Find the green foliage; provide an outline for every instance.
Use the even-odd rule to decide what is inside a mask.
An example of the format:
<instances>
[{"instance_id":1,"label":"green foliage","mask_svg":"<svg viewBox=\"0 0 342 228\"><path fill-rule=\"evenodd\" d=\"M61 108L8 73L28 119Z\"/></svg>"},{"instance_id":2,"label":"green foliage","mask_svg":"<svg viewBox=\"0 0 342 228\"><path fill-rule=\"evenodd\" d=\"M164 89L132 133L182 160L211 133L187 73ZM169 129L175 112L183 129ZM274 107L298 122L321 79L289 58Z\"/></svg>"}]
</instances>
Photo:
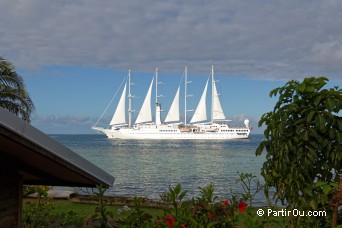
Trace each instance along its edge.
<instances>
[{"instance_id":1,"label":"green foliage","mask_svg":"<svg viewBox=\"0 0 342 228\"><path fill-rule=\"evenodd\" d=\"M205 202L208 203L214 203L216 201L218 197L216 196L214 196L214 187L213 183L210 183L210 184L202 188L200 187L199 186L201 197L200 199Z\"/></svg>"},{"instance_id":2,"label":"green foliage","mask_svg":"<svg viewBox=\"0 0 342 228\"><path fill-rule=\"evenodd\" d=\"M33 192L37 193L37 197L38 199L37 203L32 202L28 202L24 205L23 210L23 222L25 225L25 227L30 227L34 228L39 227L57 227L69 225L73 225L73 227L82 227L83 223L83 218L73 211L69 211L68 213L55 213L53 204L51 203L51 199L48 198L48 190L51 188L48 186L25 186L29 192Z\"/></svg>"},{"instance_id":3,"label":"green foliage","mask_svg":"<svg viewBox=\"0 0 342 228\"><path fill-rule=\"evenodd\" d=\"M0 57L0 107L2 107L13 113L26 121L30 122L30 115L34 108L34 105L25 87L22 77L15 72L14 67L10 62Z\"/></svg>"},{"instance_id":4,"label":"green foliage","mask_svg":"<svg viewBox=\"0 0 342 228\"><path fill-rule=\"evenodd\" d=\"M35 193L37 194L38 202L39 202L47 198L48 194L48 190L52 187L48 186L37 185L35 186L24 186L23 189L24 194Z\"/></svg>"},{"instance_id":5,"label":"green foliage","mask_svg":"<svg viewBox=\"0 0 342 228\"><path fill-rule=\"evenodd\" d=\"M100 228L105 228L110 227L109 223L108 222L109 217L113 219L113 214L112 212L107 210L106 205L106 203L104 199L104 194L106 190L102 185L97 185L98 194L97 192L96 195L98 197L99 201L99 206L95 208L95 213L92 217L92 219L99 218L101 224Z\"/></svg>"},{"instance_id":6,"label":"green foliage","mask_svg":"<svg viewBox=\"0 0 342 228\"><path fill-rule=\"evenodd\" d=\"M207 186L199 188L200 192L200 197L189 199L191 200L184 200L187 191L182 191L180 183L173 188L169 186L169 192L163 195L163 199L166 199L173 207L164 210L164 217L157 220L156 227L229 227L233 227L238 224L239 218L245 211L248 211L248 207L238 195L232 196L231 200L225 199L227 200L218 201L218 197L214 195L214 185L211 183Z\"/></svg>"},{"instance_id":7,"label":"green foliage","mask_svg":"<svg viewBox=\"0 0 342 228\"><path fill-rule=\"evenodd\" d=\"M140 228L147 227L151 227L152 221L152 215L144 210L142 208L142 198L140 197L135 197L134 199L134 203L133 208L124 207L121 211L121 213L126 214L126 218L123 220L119 221L121 227L142 227Z\"/></svg>"},{"instance_id":8,"label":"green foliage","mask_svg":"<svg viewBox=\"0 0 342 228\"><path fill-rule=\"evenodd\" d=\"M254 175L247 173L241 173L236 181L242 186L247 185L245 192L229 193L227 199L220 199L214 194L215 190L213 183L200 188L200 193L199 197L188 199L186 190L183 190L180 183L173 187L169 186L169 191L163 195L166 202L161 210L155 209L154 216L150 213L154 209L146 207L142 198L135 197L132 207L124 206L118 210L118 216L120 220L113 221L113 218L109 218L107 213L109 207L114 211L114 206L106 204L103 196L105 191L101 187L98 193L98 197L99 205L96 210L97 216L91 218L87 215L94 209L95 205L65 201L49 201L44 196L41 202L49 202L49 206L37 208L37 205L33 203L27 203L24 208L25 227L99 227L102 225L109 227L167 227L213 227L217 228L226 227L290 227L291 217L287 216L267 215L267 209L262 209L266 212L264 216L259 216L256 211L262 208L253 208L248 206L244 200L253 200L253 198L247 197L255 194L259 181ZM337 185L333 184L327 186L321 182L316 182L315 187L326 193L334 190ZM100 223L101 207L104 208L102 215L108 219L102 219L108 223ZM297 224L303 227L311 227L305 220ZM277 211L283 208L273 207L272 210ZM43 219L37 219L37 214ZM83 210L85 206L88 210Z\"/></svg>"},{"instance_id":9,"label":"green foliage","mask_svg":"<svg viewBox=\"0 0 342 228\"><path fill-rule=\"evenodd\" d=\"M169 192L164 195L162 199L167 202L171 202L173 207L175 211L176 217L178 214L178 212L179 204L180 206L184 197L187 193L187 190L183 191L182 192L181 186L179 183L173 188L172 189L170 185L169 188Z\"/></svg>"},{"instance_id":10,"label":"green foliage","mask_svg":"<svg viewBox=\"0 0 342 228\"><path fill-rule=\"evenodd\" d=\"M37 202L28 202L24 205L23 210L23 222L26 227L62 227L66 226L79 227L83 227L85 221L83 217L71 210L65 212L55 211L50 199L47 197L48 195L49 186L30 186L28 191L32 191L32 187L37 194L38 200ZM98 193L95 194L99 201L99 205L95 209L95 213L91 217L87 219L86 224L90 226L95 226L98 224L102 227L111 227L108 221L109 217L113 220L113 213L107 210L106 205L104 198L104 194L106 190L102 185L97 186Z\"/></svg>"},{"instance_id":11,"label":"green foliage","mask_svg":"<svg viewBox=\"0 0 342 228\"><path fill-rule=\"evenodd\" d=\"M83 217L82 217L77 213L71 210L66 213L62 213L54 214L51 216L53 217L52 221L56 221L54 223L55 227L64 227L72 225L72 227L79 228L83 227L84 219Z\"/></svg>"},{"instance_id":12,"label":"green foliage","mask_svg":"<svg viewBox=\"0 0 342 228\"><path fill-rule=\"evenodd\" d=\"M51 219L51 215L53 210L53 207L47 198L38 201L38 203L35 203L27 202L23 210L23 221L26 227L30 227L34 228L39 227L48 227L52 223Z\"/></svg>"},{"instance_id":13,"label":"green foliage","mask_svg":"<svg viewBox=\"0 0 342 228\"><path fill-rule=\"evenodd\" d=\"M252 202L254 198L254 196L264 188L264 185L260 183L259 179L254 175L251 173L240 173L238 172L239 177L240 178L236 179L236 183L241 183L241 185L244 191L243 198L245 200L249 200L249 204L250 208L252 206Z\"/></svg>"},{"instance_id":14,"label":"green foliage","mask_svg":"<svg viewBox=\"0 0 342 228\"><path fill-rule=\"evenodd\" d=\"M75 212L71 210L65 213L56 213L55 208L52 201L47 198L43 198L36 203L34 202L26 202L23 208L23 219L24 227L30 227L34 228L39 227L64 227L70 225L75 228L82 227L84 222L84 218L80 216Z\"/></svg>"},{"instance_id":15,"label":"green foliage","mask_svg":"<svg viewBox=\"0 0 342 228\"><path fill-rule=\"evenodd\" d=\"M35 192L35 186L29 185L24 185L23 188L23 196L26 196L30 194Z\"/></svg>"},{"instance_id":16,"label":"green foliage","mask_svg":"<svg viewBox=\"0 0 342 228\"><path fill-rule=\"evenodd\" d=\"M37 193L38 197L39 200L40 198L40 200L44 198L47 198L48 194L48 190L52 187L48 186L36 185L38 186L34 186L34 192Z\"/></svg>"},{"instance_id":17,"label":"green foliage","mask_svg":"<svg viewBox=\"0 0 342 228\"><path fill-rule=\"evenodd\" d=\"M266 140L261 143L257 149L256 154L260 155L265 148L267 152L266 161L261 170L261 174L265 179L266 183L264 191L269 200L269 193L271 188L275 188L274 199L278 199L283 203L288 203L293 208L303 210L326 209L327 203L332 197L331 188L338 180L338 172L341 168L342 152L342 118L338 115L342 107L342 90L337 87L329 89L323 89L328 79L324 77L313 78L307 78L302 82L292 80L286 83L285 87L276 88L270 92L270 97L279 95L279 99L275 106L273 111L264 114L259 122L259 126L265 124L266 126L264 133Z\"/></svg>"}]
</instances>

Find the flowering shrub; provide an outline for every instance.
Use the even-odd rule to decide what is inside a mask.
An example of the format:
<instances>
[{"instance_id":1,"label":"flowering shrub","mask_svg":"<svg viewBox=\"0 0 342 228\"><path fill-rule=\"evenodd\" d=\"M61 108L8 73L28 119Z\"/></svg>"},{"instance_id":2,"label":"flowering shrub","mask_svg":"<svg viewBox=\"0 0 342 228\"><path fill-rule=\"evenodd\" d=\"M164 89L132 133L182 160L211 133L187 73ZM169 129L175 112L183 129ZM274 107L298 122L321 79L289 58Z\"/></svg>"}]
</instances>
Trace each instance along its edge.
<instances>
[{"instance_id":1,"label":"flowering shrub","mask_svg":"<svg viewBox=\"0 0 342 228\"><path fill-rule=\"evenodd\" d=\"M183 228L192 227L233 227L243 225L257 227L262 227L264 221L261 221L256 215L255 211L250 211L247 200L251 206L254 195L261 190L262 186L256 178L256 177L251 174L239 174L239 179L237 179L237 183L241 183L244 187L244 193L236 193L230 192L230 196L229 199L218 199L218 197L214 195L214 185L211 183L204 187L199 187L200 197L184 200L188 190L182 190L180 183L173 187L169 186L169 191L161 194L161 200L166 203L164 210L164 216L160 216L155 219L150 218L149 223L145 223L143 227L179 227ZM129 220L135 220L135 217L130 216ZM255 189L250 188L256 184L257 185ZM129 214L134 215L134 209ZM129 224L125 222L120 224Z\"/></svg>"},{"instance_id":2,"label":"flowering shrub","mask_svg":"<svg viewBox=\"0 0 342 228\"><path fill-rule=\"evenodd\" d=\"M101 186L98 186L98 191L99 205L95 211L96 213L89 219L85 221L76 214L70 213L66 215L50 216L42 216L44 211L52 211L47 206L45 210L38 210L35 208L27 206L24 211L24 221L26 226L33 225L33 227L41 226L44 227L49 227L54 225L58 225L62 226L69 225L81 226L82 222L86 222L85 226L90 227L98 224L102 227L158 227L162 228L169 227L179 228L202 227L233 227L243 225L243 227L262 227L264 221L259 219L256 215L255 211L250 210L251 201L255 193L248 187L253 185L248 181L254 180L255 176L241 175L239 180L247 186L244 193L234 193L230 192L230 197L223 199L219 199L214 193L214 185L211 183L204 187L199 187L200 196L195 198L190 199L186 198L187 190L183 190L180 183L173 187L169 186L169 191L161 195L161 198L164 203L164 216L153 217L150 213L148 209L143 207L143 201L141 197L135 197L133 203L130 207L126 206L118 210L121 218L117 220L113 221L113 213L106 208L107 203L103 198L105 189ZM36 220L31 210L43 218L47 217L47 220L37 219ZM248 177L252 177L245 182ZM42 204L39 209L43 209ZM40 195L44 194L43 190ZM249 201L249 205L245 202Z\"/></svg>"},{"instance_id":3,"label":"flowering shrub","mask_svg":"<svg viewBox=\"0 0 342 228\"><path fill-rule=\"evenodd\" d=\"M173 188L169 187L169 192L164 194L162 198L164 201L169 202L172 207L164 209L165 218L164 218L165 223L159 222L164 219L162 217L157 220L156 227L165 227L161 224L165 224L168 227L231 227L237 224L239 215L245 212L248 208L247 204L241 199L243 198L238 199L238 196L233 196L231 200L227 199L219 201L216 196L213 195L214 189L213 183L203 188L200 188L200 192L201 196L197 198L193 198L190 200L182 200L188 191L182 191L180 183Z\"/></svg>"}]
</instances>

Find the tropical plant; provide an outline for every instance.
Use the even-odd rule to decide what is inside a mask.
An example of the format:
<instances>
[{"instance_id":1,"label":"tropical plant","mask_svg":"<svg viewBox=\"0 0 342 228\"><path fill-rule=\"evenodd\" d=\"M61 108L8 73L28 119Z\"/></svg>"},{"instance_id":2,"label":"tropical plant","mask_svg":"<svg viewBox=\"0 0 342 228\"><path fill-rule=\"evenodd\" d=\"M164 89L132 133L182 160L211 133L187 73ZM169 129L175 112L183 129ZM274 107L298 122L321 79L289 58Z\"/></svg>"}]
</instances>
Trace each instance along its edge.
<instances>
[{"instance_id":1,"label":"tropical plant","mask_svg":"<svg viewBox=\"0 0 342 228\"><path fill-rule=\"evenodd\" d=\"M126 216L125 220L119 221L120 224L125 227L151 227L152 221L152 215L148 212L142 208L142 198L140 197L134 197L134 200L132 209L127 206L121 209L119 213L126 214Z\"/></svg>"},{"instance_id":2,"label":"tropical plant","mask_svg":"<svg viewBox=\"0 0 342 228\"><path fill-rule=\"evenodd\" d=\"M237 172L239 176L240 177L236 179L236 183L240 183L244 191L244 194L242 194L242 198L245 200L249 200L249 207L252 207L252 202L256 194L261 191L264 187L264 185L260 183L259 179L254 175L251 173L241 173Z\"/></svg>"},{"instance_id":3,"label":"tropical plant","mask_svg":"<svg viewBox=\"0 0 342 228\"><path fill-rule=\"evenodd\" d=\"M148 210L155 206L148 203L148 208L142 197L135 197L133 203L130 207L126 205L116 211L120 218L116 221L113 217L113 213L106 207L112 202L106 197L104 197L105 189L103 186L97 186L96 197L99 204L96 208L94 216L88 216L84 218L84 213L79 213L72 211L77 208L76 212L83 203L71 203L61 211L55 203L47 197L47 192L48 188L44 186L39 186L34 189L39 195L38 202L30 201L23 206L23 219L24 227L139 227L146 228L179 227L183 228L192 227L222 228L227 227L282 227L280 225L285 224L283 227L288 227L289 220L286 216L280 219L279 215L263 216L257 213L257 209L266 211L266 209L249 207L244 200L254 200L248 196L255 194L254 191L259 184L258 179L251 174L240 173L239 183L242 187L246 183L248 187L245 193L239 192L233 193L232 191L227 194L227 198L222 199L215 195L214 184L210 183L209 185L199 188L199 196L191 199L187 198L187 190L183 190L180 183L173 187L169 186L169 191L164 194L162 198L165 203L158 205L162 207L155 214ZM275 213L281 208L273 208ZM70 204L78 204L75 208Z\"/></svg>"},{"instance_id":4,"label":"tropical plant","mask_svg":"<svg viewBox=\"0 0 342 228\"><path fill-rule=\"evenodd\" d=\"M51 214L53 210L53 206L51 203L49 198L47 198L48 194L48 191L49 187L45 186L35 186L34 188L34 192L37 192L38 202L36 203L27 202L24 208L23 213L23 221L25 225L25 227L48 227L51 223Z\"/></svg>"},{"instance_id":5,"label":"tropical plant","mask_svg":"<svg viewBox=\"0 0 342 228\"><path fill-rule=\"evenodd\" d=\"M75 212L71 210L65 213L55 213L54 210L53 200L48 197L48 190L51 188L48 186L42 186L29 186L31 191L37 193L37 197L38 201L29 201L23 206L23 210L22 217L24 227L30 227L34 228L39 227L82 227L84 219Z\"/></svg>"},{"instance_id":6,"label":"tropical plant","mask_svg":"<svg viewBox=\"0 0 342 228\"><path fill-rule=\"evenodd\" d=\"M214 185L215 184L211 183L210 184L204 187L199 187L201 197L199 198L203 201L209 203L214 203L216 202L218 197L214 195Z\"/></svg>"},{"instance_id":7,"label":"tropical plant","mask_svg":"<svg viewBox=\"0 0 342 228\"><path fill-rule=\"evenodd\" d=\"M108 223L109 217L113 219L113 214L112 212L107 210L106 203L105 199L104 201L104 196L105 192L107 189L102 186L102 184L96 186L98 191L98 193L95 193L98 198L99 202L99 204L97 208L96 206L95 213L92 217L92 219L99 218L100 223L101 223L100 227L103 228L107 228L112 226Z\"/></svg>"},{"instance_id":8,"label":"tropical plant","mask_svg":"<svg viewBox=\"0 0 342 228\"><path fill-rule=\"evenodd\" d=\"M192 199L184 199L187 193L187 190L183 191L180 184L178 184L174 187L169 186L169 191L162 196L162 200L169 202L171 207L164 209L164 217L160 218L156 221L156 227L218 227L222 228L227 227L233 227L237 225L241 216L248 210L248 206L244 201L244 200L237 195L232 195L232 199L226 199L219 201L217 196L214 195L214 184L210 183L209 185L199 188L200 192L200 196Z\"/></svg>"},{"instance_id":9,"label":"tropical plant","mask_svg":"<svg viewBox=\"0 0 342 228\"><path fill-rule=\"evenodd\" d=\"M337 87L329 89L322 88L326 85L328 79L324 77L315 78L315 77L303 79L303 82L292 80L286 83L284 87L276 88L270 92L270 97L279 95L279 99L275 106L273 111L264 114L259 122L259 127L265 124L266 126L264 133L266 140L261 143L257 149L256 154L260 156L265 148L267 152L266 159L261 170L261 174L264 178L266 183L264 190L267 197L269 199L269 193L271 188L275 188L273 198L287 204L292 208L303 210L308 210L327 209L328 203L333 197L333 190L338 181L338 173L342 166L342 117L339 115L342 108L342 90ZM313 220L318 219L310 217Z\"/></svg>"},{"instance_id":10,"label":"tropical plant","mask_svg":"<svg viewBox=\"0 0 342 228\"><path fill-rule=\"evenodd\" d=\"M30 115L34 108L34 105L25 87L24 81L21 76L16 73L13 65L8 61L0 57L0 106L8 110L26 121L30 122Z\"/></svg>"}]
</instances>

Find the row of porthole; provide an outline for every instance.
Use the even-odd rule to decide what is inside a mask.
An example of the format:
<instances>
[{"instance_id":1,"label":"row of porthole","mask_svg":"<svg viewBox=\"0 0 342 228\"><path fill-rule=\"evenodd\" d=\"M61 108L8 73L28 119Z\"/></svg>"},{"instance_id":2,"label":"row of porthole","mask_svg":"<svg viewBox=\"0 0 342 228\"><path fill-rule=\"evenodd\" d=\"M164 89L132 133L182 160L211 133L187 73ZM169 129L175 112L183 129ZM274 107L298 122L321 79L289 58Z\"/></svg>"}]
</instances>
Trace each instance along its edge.
<instances>
[{"instance_id":1,"label":"row of porthole","mask_svg":"<svg viewBox=\"0 0 342 228\"><path fill-rule=\"evenodd\" d=\"M221 130L221 132L235 132L235 130ZM248 130L236 130L236 132L248 132Z\"/></svg>"}]
</instances>

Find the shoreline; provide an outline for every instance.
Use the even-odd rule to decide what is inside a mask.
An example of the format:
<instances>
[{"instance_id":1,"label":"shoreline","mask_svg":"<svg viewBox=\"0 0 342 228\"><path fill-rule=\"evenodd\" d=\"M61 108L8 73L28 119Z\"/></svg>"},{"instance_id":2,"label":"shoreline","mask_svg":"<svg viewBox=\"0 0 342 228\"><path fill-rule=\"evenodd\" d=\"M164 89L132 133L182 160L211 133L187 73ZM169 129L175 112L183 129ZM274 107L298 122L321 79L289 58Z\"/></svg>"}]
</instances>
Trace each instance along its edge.
<instances>
[{"instance_id":1,"label":"shoreline","mask_svg":"<svg viewBox=\"0 0 342 228\"><path fill-rule=\"evenodd\" d=\"M48 190L47 198L54 200L69 200L76 203L95 204L99 204L98 196L94 195L83 195L79 194L74 190L60 189L56 189L53 187ZM131 206L135 203L134 202L135 195L134 197L130 196L113 196L105 195L103 198L106 203L107 204L111 205L126 206L124 205ZM154 208L161 208L170 205L170 203L164 202L161 200L153 200L146 197L142 197L138 196L142 199L143 206ZM37 193L32 193L22 198L24 199L37 199L38 197Z\"/></svg>"}]
</instances>

